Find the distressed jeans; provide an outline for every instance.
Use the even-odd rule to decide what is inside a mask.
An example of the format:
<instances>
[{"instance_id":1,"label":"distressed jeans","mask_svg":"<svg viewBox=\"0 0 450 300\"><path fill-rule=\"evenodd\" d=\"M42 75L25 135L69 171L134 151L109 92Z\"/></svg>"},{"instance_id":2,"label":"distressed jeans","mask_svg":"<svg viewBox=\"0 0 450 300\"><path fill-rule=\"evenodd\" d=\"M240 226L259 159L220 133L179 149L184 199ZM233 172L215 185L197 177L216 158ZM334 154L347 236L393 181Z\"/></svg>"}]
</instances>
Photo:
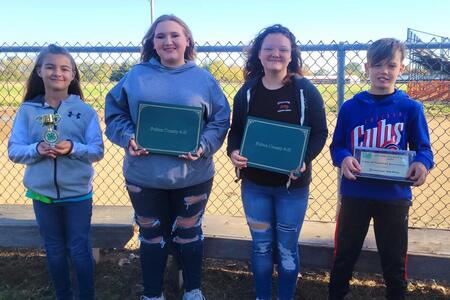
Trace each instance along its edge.
<instances>
[{"instance_id":1,"label":"distressed jeans","mask_svg":"<svg viewBox=\"0 0 450 300\"><path fill-rule=\"evenodd\" d=\"M73 293L71 285L68 257L74 265L78 286L78 294L76 298L86 300L95 299L94 266L90 236L92 209L92 200L85 200L78 202L71 202L47 204L39 201L33 200L33 205L40 233L44 241L48 267L52 280L55 289L56 299L60 300L73 299Z\"/></svg>"},{"instance_id":2,"label":"distressed jeans","mask_svg":"<svg viewBox=\"0 0 450 300\"><path fill-rule=\"evenodd\" d=\"M299 266L298 240L307 207L309 191L309 187L305 187L288 190L284 185L275 187L258 185L244 178L241 187L242 199L247 221L252 237L252 270L255 283L256 298L263 300L271 299L272 275L274 262L278 264L278 299L282 300L293 299L295 292Z\"/></svg>"},{"instance_id":3,"label":"distressed jeans","mask_svg":"<svg viewBox=\"0 0 450 300\"><path fill-rule=\"evenodd\" d=\"M163 189L145 188L127 182L127 188L135 213L135 221L139 227L140 255L144 289L144 296L150 297L159 297L163 291L164 273L169 252L168 244L172 243L183 272L184 290L189 291L200 288L203 254L202 218L213 183L213 178L205 182L184 188L167 190Z\"/></svg>"}]
</instances>

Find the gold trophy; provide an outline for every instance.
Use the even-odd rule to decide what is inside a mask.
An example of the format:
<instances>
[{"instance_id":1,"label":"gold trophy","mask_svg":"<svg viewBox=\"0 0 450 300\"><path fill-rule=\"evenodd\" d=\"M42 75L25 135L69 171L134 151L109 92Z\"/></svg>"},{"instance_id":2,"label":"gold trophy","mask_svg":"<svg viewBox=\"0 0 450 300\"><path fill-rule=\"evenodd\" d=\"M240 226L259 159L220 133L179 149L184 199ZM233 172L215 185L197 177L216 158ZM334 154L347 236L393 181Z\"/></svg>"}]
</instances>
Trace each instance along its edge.
<instances>
[{"instance_id":1,"label":"gold trophy","mask_svg":"<svg viewBox=\"0 0 450 300\"><path fill-rule=\"evenodd\" d=\"M58 114L43 114L45 115L41 115L36 118L39 123L43 126L47 127L43 134L43 140L51 147L55 147L56 144L59 138L59 133L55 128L55 127L58 123L62 117Z\"/></svg>"}]
</instances>

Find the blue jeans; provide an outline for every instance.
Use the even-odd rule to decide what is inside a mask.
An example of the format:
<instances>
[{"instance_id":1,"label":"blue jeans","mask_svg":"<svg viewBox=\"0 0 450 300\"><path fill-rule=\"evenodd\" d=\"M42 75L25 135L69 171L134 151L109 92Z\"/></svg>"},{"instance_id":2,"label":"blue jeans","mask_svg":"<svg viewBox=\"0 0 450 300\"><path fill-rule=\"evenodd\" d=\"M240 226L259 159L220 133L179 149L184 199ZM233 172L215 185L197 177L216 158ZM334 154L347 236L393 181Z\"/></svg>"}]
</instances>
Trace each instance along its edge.
<instances>
[{"instance_id":1,"label":"blue jeans","mask_svg":"<svg viewBox=\"0 0 450 300\"><path fill-rule=\"evenodd\" d=\"M94 270L94 264L90 234L92 210L92 199L78 202L71 202L47 204L33 199L33 205L40 233L44 241L47 259L48 268L55 288L55 293L58 300L73 299L73 295L71 284L68 258L70 257L75 269L78 286L78 298L84 300L95 298Z\"/></svg>"},{"instance_id":2,"label":"blue jeans","mask_svg":"<svg viewBox=\"0 0 450 300\"><path fill-rule=\"evenodd\" d=\"M307 207L309 192L309 186L305 187L287 190L285 186L272 187L259 185L244 179L241 186L242 199L247 221L252 237L252 270L255 283L256 299L271 299L271 291L274 260L278 265L278 299L283 300L294 298L299 267L298 240Z\"/></svg>"},{"instance_id":3,"label":"blue jeans","mask_svg":"<svg viewBox=\"0 0 450 300\"><path fill-rule=\"evenodd\" d=\"M163 289L164 275L168 254L168 244L173 245L179 262L183 271L184 290L189 291L200 288L203 254L203 246L202 219L208 198L212 188L213 178L206 182L185 188L165 190L164 189L144 188L127 182L127 188L135 213L135 221L139 227L140 255L144 289L144 295L148 297L159 297Z\"/></svg>"}]
</instances>

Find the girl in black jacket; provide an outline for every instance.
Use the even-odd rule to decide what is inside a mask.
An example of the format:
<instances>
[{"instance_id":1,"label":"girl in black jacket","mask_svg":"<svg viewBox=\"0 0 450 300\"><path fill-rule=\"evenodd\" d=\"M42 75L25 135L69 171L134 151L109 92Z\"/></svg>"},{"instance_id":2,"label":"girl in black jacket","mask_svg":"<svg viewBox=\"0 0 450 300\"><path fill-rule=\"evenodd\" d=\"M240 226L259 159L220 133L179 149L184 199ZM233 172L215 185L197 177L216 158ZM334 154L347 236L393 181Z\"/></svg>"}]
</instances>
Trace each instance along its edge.
<instances>
[{"instance_id":1,"label":"girl in black jacket","mask_svg":"<svg viewBox=\"0 0 450 300\"><path fill-rule=\"evenodd\" d=\"M252 42L244 72L246 81L234 98L232 125L228 137L227 152L242 179L241 191L243 204L253 241L252 264L257 299L271 299L271 283L274 261L272 252L276 244L278 268L278 299L293 299L299 268L298 248L297 243L307 206L311 176L311 162L320 152L324 146L328 134L323 99L313 84L301 75L302 61L295 37L287 28L277 24L262 30ZM247 158L240 155L241 142L248 115L281 122L307 126L311 128L309 140L300 176L287 175L247 166Z\"/></svg>"}]
</instances>

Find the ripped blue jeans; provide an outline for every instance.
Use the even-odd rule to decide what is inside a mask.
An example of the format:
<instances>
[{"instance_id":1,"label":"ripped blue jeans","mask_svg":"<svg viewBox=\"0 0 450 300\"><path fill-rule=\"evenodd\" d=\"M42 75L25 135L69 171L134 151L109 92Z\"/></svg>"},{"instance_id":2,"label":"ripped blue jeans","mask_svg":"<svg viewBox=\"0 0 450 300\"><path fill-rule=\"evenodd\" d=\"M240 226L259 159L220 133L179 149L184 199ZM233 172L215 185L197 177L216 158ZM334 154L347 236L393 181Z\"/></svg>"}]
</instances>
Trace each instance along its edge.
<instances>
[{"instance_id":1,"label":"ripped blue jeans","mask_svg":"<svg viewBox=\"0 0 450 300\"><path fill-rule=\"evenodd\" d=\"M294 299L299 266L298 240L307 207L309 192L309 186L305 187L287 190L285 186L276 187L259 185L243 178L241 189L243 204L247 220L252 237L252 270L255 283L256 298L262 300L272 299L272 276L274 263L278 263L278 299L283 300Z\"/></svg>"},{"instance_id":2,"label":"ripped blue jeans","mask_svg":"<svg viewBox=\"0 0 450 300\"><path fill-rule=\"evenodd\" d=\"M135 213L135 221L139 227L140 255L144 290L143 295L149 297L159 297L163 289L164 275L168 254L169 243L173 245L179 262L183 271L184 290L189 291L200 288L203 254L203 246L202 219L208 198L212 188L213 178L203 183L184 188L170 190L138 187L127 181L126 185Z\"/></svg>"}]
</instances>

